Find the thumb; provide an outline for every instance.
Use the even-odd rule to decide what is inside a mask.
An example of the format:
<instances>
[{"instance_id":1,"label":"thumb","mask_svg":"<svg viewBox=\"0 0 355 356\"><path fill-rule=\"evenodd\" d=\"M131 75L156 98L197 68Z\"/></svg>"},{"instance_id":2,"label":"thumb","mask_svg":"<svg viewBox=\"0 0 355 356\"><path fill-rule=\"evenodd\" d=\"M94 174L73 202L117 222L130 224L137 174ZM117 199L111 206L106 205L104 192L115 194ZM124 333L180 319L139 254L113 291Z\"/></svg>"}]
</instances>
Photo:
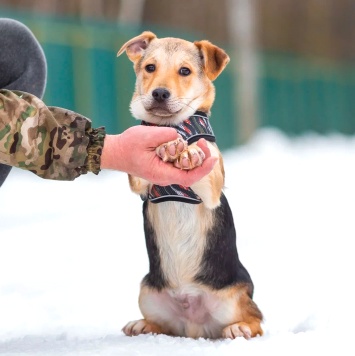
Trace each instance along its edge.
<instances>
[{"instance_id":1,"label":"thumb","mask_svg":"<svg viewBox=\"0 0 355 356\"><path fill-rule=\"evenodd\" d=\"M181 135L173 128L165 127L147 126L149 127L145 126L144 129L147 130L147 134L149 135L151 143L153 144L154 142L155 146L158 146L169 141L171 141L175 140L180 137L181 139Z\"/></svg>"}]
</instances>

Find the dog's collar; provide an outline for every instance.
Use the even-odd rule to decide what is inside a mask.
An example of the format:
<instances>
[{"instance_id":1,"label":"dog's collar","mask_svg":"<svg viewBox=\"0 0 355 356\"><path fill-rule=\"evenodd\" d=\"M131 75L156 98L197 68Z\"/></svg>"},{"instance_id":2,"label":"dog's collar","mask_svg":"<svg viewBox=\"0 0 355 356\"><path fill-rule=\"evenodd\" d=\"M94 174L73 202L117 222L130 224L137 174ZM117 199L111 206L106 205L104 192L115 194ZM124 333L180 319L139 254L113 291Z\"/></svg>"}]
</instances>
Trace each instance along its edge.
<instances>
[{"instance_id":1,"label":"dog's collar","mask_svg":"<svg viewBox=\"0 0 355 356\"><path fill-rule=\"evenodd\" d=\"M167 126L175 128L177 131L183 138L186 141L190 144L197 141L201 138L203 138L211 142L215 142L215 137L207 115L203 112L197 110L194 115L191 116L180 124L178 125L167 125ZM147 126L157 126L159 125L149 123L145 121L142 121L141 124Z\"/></svg>"},{"instance_id":2,"label":"dog's collar","mask_svg":"<svg viewBox=\"0 0 355 356\"><path fill-rule=\"evenodd\" d=\"M168 126L175 128L182 138L190 144L197 141L201 138L203 138L211 142L215 142L215 137L207 115L204 112L198 111L180 124L175 126ZM166 201L176 201L194 204L198 204L202 202L202 199L189 187L173 184L174 185L164 186L153 185L147 197L142 197L143 201L148 199L153 203L158 203ZM141 124L147 126L157 126L157 125L142 121Z\"/></svg>"}]
</instances>

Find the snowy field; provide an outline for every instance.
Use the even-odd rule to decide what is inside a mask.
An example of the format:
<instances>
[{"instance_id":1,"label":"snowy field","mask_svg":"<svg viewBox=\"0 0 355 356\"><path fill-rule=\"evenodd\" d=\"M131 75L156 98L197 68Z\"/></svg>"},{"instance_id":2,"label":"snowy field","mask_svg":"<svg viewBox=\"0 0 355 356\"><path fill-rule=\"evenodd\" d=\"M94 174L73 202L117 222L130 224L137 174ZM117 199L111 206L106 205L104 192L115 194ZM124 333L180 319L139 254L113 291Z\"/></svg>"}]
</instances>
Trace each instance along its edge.
<instances>
[{"instance_id":1,"label":"snowy field","mask_svg":"<svg viewBox=\"0 0 355 356\"><path fill-rule=\"evenodd\" d=\"M354 245L355 235L355 137L309 135L291 139L274 130L260 131L246 146L225 152L226 193L232 208L237 229L239 256L252 276L255 286L254 299L264 314L264 336L247 341L243 339L213 341L150 335L127 337L120 331L126 322L140 317L137 301L140 280L147 271L148 265L143 234L140 198L130 192L125 173L103 172L98 176L88 175L71 182L45 181L28 172L14 169L0 191L0 355L125 355L173 356L178 355L288 355L355 355L353 335L355 311L354 275L355 271Z\"/></svg>"}]
</instances>

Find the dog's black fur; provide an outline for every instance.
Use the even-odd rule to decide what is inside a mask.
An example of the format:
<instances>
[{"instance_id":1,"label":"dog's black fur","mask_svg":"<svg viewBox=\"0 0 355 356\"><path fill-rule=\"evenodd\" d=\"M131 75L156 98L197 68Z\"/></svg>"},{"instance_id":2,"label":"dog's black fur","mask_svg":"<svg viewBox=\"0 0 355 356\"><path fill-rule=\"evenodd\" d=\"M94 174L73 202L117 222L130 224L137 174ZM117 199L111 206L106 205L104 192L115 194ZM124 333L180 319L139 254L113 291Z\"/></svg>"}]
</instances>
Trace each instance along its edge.
<instances>
[{"instance_id":1,"label":"dog's black fur","mask_svg":"<svg viewBox=\"0 0 355 356\"><path fill-rule=\"evenodd\" d=\"M233 215L226 197L222 192L220 206L214 210L216 224L213 227L207 234L208 245L206 247L202 262L200 271L195 277L195 281L209 286L214 289L221 289L232 285L241 284L247 284L249 296L252 297L254 288L252 280L248 272L239 259L236 242L236 232L234 222ZM149 272L144 278L143 283L159 291L164 288L169 287L169 283L164 278L160 264L160 258L158 248L156 241L154 229L147 215L147 205L150 203L146 200L143 205L144 229L150 268Z\"/></svg>"}]
</instances>

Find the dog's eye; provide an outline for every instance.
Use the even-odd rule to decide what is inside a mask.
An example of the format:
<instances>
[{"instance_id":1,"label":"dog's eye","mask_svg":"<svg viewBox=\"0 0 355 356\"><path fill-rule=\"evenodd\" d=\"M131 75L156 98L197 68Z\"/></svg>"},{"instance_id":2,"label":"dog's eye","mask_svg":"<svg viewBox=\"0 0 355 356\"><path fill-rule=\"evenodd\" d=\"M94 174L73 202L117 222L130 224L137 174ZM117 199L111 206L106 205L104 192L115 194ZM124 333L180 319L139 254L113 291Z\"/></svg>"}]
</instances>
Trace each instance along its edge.
<instances>
[{"instance_id":1,"label":"dog's eye","mask_svg":"<svg viewBox=\"0 0 355 356\"><path fill-rule=\"evenodd\" d=\"M191 73L190 69L186 68L187 67L183 67L179 69L179 74L183 76L187 76Z\"/></svg>"},{"instance_id":2,"label":"dog's eye","mask_svg":"<svg viewBox=\"0 0 355 356\"><path fill-rule=\"evenodd\" d=\"M149 73L150 73L154 72L156 68L154 64L149 64L145 66L145 70Z\"/></svg>"}]
</instances>

